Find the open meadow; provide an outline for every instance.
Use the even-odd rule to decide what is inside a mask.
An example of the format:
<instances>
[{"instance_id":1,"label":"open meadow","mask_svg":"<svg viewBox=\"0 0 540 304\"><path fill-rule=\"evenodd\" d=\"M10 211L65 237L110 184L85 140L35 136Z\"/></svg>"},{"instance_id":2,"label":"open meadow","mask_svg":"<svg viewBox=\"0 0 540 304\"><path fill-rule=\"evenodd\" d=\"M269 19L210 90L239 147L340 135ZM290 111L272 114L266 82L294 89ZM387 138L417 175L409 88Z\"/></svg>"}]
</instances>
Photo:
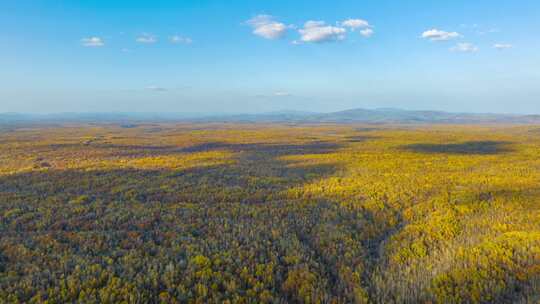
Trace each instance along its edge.
<instances>
[{"instance_id":1,"label":"open meadow","mask_svg":"<svg viewBox=\"0 0 540 304\"><path fill-rule=\"evenodd\" d=\"M540 127L527 125L487 126L446 125L405 126L373 125L153 124L100 124L16 127L0 129L0 303L510 303L538 303L540 299Z\"/></svg>"}]
</instances>

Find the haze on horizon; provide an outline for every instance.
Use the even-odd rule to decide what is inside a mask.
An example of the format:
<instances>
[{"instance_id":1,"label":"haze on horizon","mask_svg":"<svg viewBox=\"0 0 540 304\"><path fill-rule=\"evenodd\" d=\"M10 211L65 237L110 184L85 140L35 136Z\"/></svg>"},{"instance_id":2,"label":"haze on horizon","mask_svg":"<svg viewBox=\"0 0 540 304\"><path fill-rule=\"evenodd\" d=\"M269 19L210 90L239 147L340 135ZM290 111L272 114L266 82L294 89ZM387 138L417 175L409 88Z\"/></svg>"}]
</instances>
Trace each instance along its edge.
<instances>
[{"instance_id":1,"label":"haze on horizon","mask_svg":"<svg viewBox=\"0 0 540 304\"><path fill-rule=\"evenodd\" d=\"M28 0L0 2L0 25L3 29L0 52L0 112L48 113L59 112L116 112L255 113L284 110L327 112L356 108L394 108L467 112L540 114L540 38L536 32L540 25L540 2L520 0L510 2L501 0L457 1L325 1L194 1L37 1Z\"/></svg>"}]
</instances>

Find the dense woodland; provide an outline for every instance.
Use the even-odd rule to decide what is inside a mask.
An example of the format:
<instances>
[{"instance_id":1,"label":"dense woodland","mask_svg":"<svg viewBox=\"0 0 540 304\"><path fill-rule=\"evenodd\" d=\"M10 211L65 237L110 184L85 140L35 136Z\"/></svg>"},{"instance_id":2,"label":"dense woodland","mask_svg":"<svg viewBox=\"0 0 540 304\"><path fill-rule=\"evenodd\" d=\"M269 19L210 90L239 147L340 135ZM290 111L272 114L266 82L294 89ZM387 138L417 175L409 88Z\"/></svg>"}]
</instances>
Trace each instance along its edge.
<instances>
[{"instance_id":1,"label":"dense woodland","mask_svg":"<svg viewBox=\"0 0 540 304\"><path fill-rule=\"evenodd\" d=\"M212 124L153 124L35 126L0 129L0 303L511 303L540 303L540 128L531 126L323 126Z\"/></svg>"}]
</instances>

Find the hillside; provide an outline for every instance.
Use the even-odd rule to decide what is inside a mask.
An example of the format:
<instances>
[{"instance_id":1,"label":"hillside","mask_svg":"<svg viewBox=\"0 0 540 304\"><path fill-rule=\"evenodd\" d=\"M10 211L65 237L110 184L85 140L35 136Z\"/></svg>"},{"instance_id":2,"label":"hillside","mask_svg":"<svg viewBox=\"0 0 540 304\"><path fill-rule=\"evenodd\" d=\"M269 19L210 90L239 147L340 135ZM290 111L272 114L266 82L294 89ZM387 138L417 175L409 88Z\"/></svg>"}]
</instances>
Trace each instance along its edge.
<instances>
[{"instance_id":1,"label":"hillside","mask_svg":"<svg viewBox=\"0 0 540 304\"><path fill-rule=\"evenodd\" d=\"M121 122L201 122L205 123L218 122L228 122L235 123L239 122L260 123L333 123L342 124L357 123L380 124L494 124L498 123L519 124L540 124L540 115L493 114L485 113L456 113L437 111L412 111L397 109L388 109L354 109L329 113L321 113L294 111L282 111L254 114L215 114L185 113L62 113L42 115L32 115L12 113L0 114L0 124L50 123L73 122L107 123L112 122L116 123Z\"/></svg>"}]
</instances>

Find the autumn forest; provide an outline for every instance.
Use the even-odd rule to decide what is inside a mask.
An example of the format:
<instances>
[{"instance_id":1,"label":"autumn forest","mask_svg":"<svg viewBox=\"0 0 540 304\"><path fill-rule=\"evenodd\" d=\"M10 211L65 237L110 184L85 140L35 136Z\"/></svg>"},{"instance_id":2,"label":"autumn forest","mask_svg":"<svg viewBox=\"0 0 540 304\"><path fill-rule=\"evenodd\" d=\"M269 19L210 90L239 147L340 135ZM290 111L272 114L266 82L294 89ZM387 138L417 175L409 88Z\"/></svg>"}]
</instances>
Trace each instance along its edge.
<instances>
[{"instance_id":1,"label":"autumn forest","mask_svg":"<svg viewBox=\"0 0 540 304\"><path fill-rule=\"evenodd\" d=\"M70 124L0 128L0 303L538 303L540 299L540 127L519 125L322 125L211 123L110 124Z\"/></svg>"}]
</instances>

